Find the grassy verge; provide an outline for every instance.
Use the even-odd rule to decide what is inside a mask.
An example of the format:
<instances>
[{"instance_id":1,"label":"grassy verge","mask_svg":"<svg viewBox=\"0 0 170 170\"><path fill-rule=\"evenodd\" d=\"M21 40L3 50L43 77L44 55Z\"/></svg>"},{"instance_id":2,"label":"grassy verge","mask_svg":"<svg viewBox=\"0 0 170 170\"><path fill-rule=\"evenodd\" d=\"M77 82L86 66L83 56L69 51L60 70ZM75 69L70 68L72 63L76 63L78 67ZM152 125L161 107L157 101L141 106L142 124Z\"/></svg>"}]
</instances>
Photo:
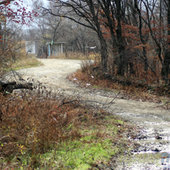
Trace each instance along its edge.
<instances>
[{"instance_id":1,"label":"grassy verge","mask_svg":"<svg viewBox=\"0 0 170 170\"><path fill-rule=\"evenodd\" d=\"M9 61L5 68L1 68L1 71L6 72L13 70L17 70L27 68L35 67L43 65L40 61L38 61L36 57L31 55L27 56L17 58L15 61Z\"/></svg>"},{"instance_id":2,"label":"grassy verge","mask_svg":"<svg viewBox=\"0 0 170 170\"><path fill-rule=\"evenodd\" d=\"M95 111L83 105L77 101L63 100L62 101L43 96L37 96L37 93L30 94L22 92L17 95L0 96L1 105L0 110L2 113L0 123L0 169L12 168L31 169L29 168L39 169L37 168L46 169L87 169L91 168L97 164L103 163L107 164L111 157L115 156L122 153L126 150L128 150L130 144L125 135L131 128L127 123L109 114L102 111Z\"/></svg>"},{"instance_id":3,"label":"grassy verge","mask_svg":"<svg viewBox=\"0 0 170 170\"><path fill-rule=\"evenodd\" d=\"M25 58L18 59L12 64L10 69L15 70L17 70L27 68L34 67L42 65L42 63L36 59L36 58L32 56L27 56L29 57L23 57Z\"/></svg>"}]
</instances>

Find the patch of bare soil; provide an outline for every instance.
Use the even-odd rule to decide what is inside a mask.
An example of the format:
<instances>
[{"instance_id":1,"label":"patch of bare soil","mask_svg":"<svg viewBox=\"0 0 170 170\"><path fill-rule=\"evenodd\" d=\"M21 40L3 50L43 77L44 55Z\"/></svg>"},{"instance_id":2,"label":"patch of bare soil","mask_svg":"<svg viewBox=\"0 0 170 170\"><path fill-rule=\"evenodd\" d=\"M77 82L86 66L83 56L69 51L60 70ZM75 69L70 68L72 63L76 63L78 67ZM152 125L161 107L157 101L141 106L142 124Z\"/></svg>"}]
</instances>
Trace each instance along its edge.
<instances>
[{"instance_id":1,"label":"patch of bare soil","mask_svg":"<svg viewBox=\"0 0 170 170\"><path fill-rule=\"evenodd\" d=\"M131 156L127 156L127 154L117 162L117 169L135 169L133 170L142 169L161 169L167 166L169 166L167 162L163 160L163 166L161 163L161 157L163 152L170 152L170 110L166 109L162 107L165 103L163 101L158 103L138 101L128 98L123 99L122 94L117 90L110 91L106 90L89 88L81 88L76 84L68 80L67 77L78 69L80 69L81 61L75 60L48 59L41 59L41 62L45 65L39 67L20 70L19 73L25 78L33 79L40 82L48 88L52 89L54 93L59 92L69 97L70 96L78 98L94 107L101 108L115 115L117 115L135 124L140 129L139 135L133 138L134 141L138 143L133 151ZM109 169L114 169L111 161ZM86 83L86 87L90 86L90 84Z\"/></svg>"}]
</instances>

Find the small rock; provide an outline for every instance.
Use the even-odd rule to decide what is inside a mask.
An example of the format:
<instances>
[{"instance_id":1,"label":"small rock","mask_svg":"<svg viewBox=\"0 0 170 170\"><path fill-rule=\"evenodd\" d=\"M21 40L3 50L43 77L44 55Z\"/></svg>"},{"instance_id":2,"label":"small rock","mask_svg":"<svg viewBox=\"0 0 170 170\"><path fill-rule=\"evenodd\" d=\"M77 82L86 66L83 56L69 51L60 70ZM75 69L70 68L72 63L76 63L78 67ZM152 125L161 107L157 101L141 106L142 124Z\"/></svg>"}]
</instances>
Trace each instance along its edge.
<instances>
[{"instance_id":1,"label":"small rock","mask_svg":"<svg viewBox=\"0 0 170 170\"><path fill-rule=\"evenodd\" d=\"M88 83L87 82L86 86L90 86L92 84Z\"/></svg>"},{"instance_id":2,"label":"small rock","mask_svg":"<svg viewBox=\"0 0 170 170\"><path fill-rule=\"evenodd\" d=\"M147 139L147 137L145 136L141 136L137 138L140 140Z\"/></svg>"},{"instance_id":3,"label":"small rock","mask_svg":"<svg viewBox=\"0 0 170 170\"><path fill-rule=\"evenodd\" d=\"M163 139L162 138L161 136L156 136L155 138L159 140Z\"/></svg>"},{"instance_id":4,"label":"small rock","mask_svg":"<svg viewBox=\"0 0 170 170\"><path fill-rule=\"evenodd\" d=\"M161 151L157 148L153 149L152 151L156 152L160 152Z\"/></svg>"}]
</instances>

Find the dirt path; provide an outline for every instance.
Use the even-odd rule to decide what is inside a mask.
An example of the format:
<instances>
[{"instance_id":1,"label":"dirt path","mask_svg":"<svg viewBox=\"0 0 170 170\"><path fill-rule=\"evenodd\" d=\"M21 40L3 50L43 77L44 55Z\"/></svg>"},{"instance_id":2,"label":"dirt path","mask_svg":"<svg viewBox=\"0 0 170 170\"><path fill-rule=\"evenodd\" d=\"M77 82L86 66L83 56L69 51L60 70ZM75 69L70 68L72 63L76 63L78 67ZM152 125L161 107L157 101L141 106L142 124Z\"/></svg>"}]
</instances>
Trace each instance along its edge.
<instances>
[{"instance_id":1,"label":"dirt path","mask_svg":"<svg viewBox=\"0 0 170 170\"><path fill-rule=\"evenodd\" d=\"M142 131L139 136L136 140L141 146L133 152L136 153L129 157L126 156L122 158L120 158L120 162L117 169L135 169L133 170L142 169L163 169L163 167L167 167L168 163L165 165L161 165L161 152L170 152L170 110L165 110L162 108L162 104L158 104L154 103L144 102L129 100L125 100L117 98L112 104L105 108L112 113L120 116L134 123L139 127L141 127ZM80 68L81 62L82 61L76 60L48 59L41 59L40 61L45 65L34 68L24 69L19 71L25 78L30 77L41 82L46 86L53 89L53 91L58 91L62 92L67 95L76 95L83 99L91 101L94 104L99 107L107 106L107 104L114 98L116 94L108 91L84 89L78 87L78 86L66 79L67 76L75 71Z\"/></svg>"}]
</instances>

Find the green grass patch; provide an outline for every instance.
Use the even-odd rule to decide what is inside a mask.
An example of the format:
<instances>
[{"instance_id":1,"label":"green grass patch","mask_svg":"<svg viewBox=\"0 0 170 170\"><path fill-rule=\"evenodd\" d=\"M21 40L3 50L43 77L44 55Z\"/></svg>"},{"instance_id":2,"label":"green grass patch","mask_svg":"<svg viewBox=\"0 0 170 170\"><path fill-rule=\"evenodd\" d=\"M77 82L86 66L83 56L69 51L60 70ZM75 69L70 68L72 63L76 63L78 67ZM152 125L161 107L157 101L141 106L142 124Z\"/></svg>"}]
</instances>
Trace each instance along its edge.
<instances>
[{"instance_id":1,"label":"green grass patch","mask_svg":"<svg viewBox=\"0 0 170 170\"><path fill-rule=\"evenodd\" d=\"M110 159L113 156L117 154L122 151L122 148L117 146L113 146L113 141L110 139L105 138L105 139L100 138L100 139L93 134L92 135L83 137L81 139L77 140L70 140L65 142L61 142L60 144L50 151L43 154L31 155L28 154L23 152L20 156L14 158L14 159L10 161L13 162L13 166L17 161L17 166L18 166L25 169L25 168L29 168L30 165L33 164L34 168L41 168L46 169L50 168L59 169L69 169L86 170L92 167L93 164L107 163ZM1 160L0 163L2 163Z\"/></svg>"},{"instance_id":2,"label":"green grass patch","mask_svg":"<svg viewBox=\"0 0 170 170\"><path fill-rule=\"evenodd\" d=\"M43 65L43 64L34 57L25 57L27 58L23 58L16 60L17 61L13 63L10 69L15 70L23 69L26 68L35 67Z\"/></svg>"},{"instance_id":3,"label":"green grass patch","mask_svg":"<svg viewBox=\"0 0 170 170\"><path fill-rule=\"evenodd\" d=\"M93 167L94 165L103 163L107 164L111 157L116 156L124 152L128 147L128 140L126 139L124 134L129 130L129 125L125 122L115 117L111 114L106 113L102 111L96 111L77 105L77 103L69 103L58 108L59 103L55 100L47 98L42 100L42 98L32 97L27 94L22 99L17 97L9 103L8 97L0 96L0 100L4 103L7 103L2 106L3 114L2 120L0 123L0 133L2 136L0 139L0 169L8 168L33 169L78 169L85 170Z\"/></svg>"},{"instance_id":4,"label":"green grass patch","mask_svg":"<svg viewBox=\"0 0 170 170\"><path fill-rule=\"evenodd\" d=\"M37 61L37 58L33 56L26 56L28 57L24 56L26 57L19 58L14 61L10 62L12 63L7 66L9 67L4 68L4 71L7 72L13 70L18 70L28 68L35 67L43 65L38 59Z\"/></svg>"},{"instance_id":5,"label":"green grass patch","mask_svg":"<svg viewBox=\"0 0 170 170\"><path fill-rule=\"evenodd\" d=\"M86 169L90 168L93 163L101 162L105 162L109 160L111 156L117 153L119 149L117 147L113 148L112 143L110 140L94 140L92 135L87 137L81 138L81 140L68 141L60 144L56 150L52 150L52 151L41 156L41 164L43 164L47 166L48 167L52 165L52 166L56 168L75 169ZM50 163L50 165L47 164Z\"/></svg>"}]
</instances>

